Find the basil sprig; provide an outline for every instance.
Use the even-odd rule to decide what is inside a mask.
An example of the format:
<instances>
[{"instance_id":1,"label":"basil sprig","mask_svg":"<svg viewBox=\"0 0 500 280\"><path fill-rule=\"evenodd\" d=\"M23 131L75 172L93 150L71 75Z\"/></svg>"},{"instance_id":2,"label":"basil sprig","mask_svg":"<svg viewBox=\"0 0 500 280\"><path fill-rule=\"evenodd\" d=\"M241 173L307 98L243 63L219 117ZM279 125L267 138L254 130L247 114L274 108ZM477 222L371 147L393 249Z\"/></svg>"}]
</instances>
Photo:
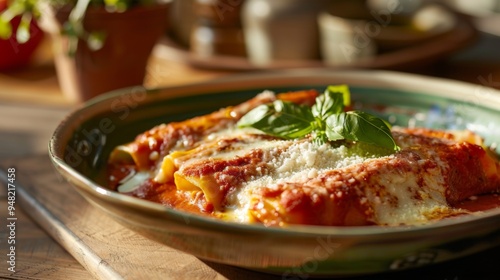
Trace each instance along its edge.
<instances>
[{"instance_id":1,"label":"basil sprig","mask_svg":"<svg viewBox=\"0 0 500 280\"><path fill-rule=\"evenodd\" d=\"M344 111L346 106L350 106L350 93L347 85L328 86L324 93L316 98L316 103L311 107L290 102L279 100L256 107L241 118L238 123L238 127L253 127L269 135L286 139L295 139L304 137L310 134L316 143L321 144L331 141L343 140L366 143L377 146L398 151L399 149L392 136L389 124L380 118L361 111Z\"/></svg>"}]
</instances>

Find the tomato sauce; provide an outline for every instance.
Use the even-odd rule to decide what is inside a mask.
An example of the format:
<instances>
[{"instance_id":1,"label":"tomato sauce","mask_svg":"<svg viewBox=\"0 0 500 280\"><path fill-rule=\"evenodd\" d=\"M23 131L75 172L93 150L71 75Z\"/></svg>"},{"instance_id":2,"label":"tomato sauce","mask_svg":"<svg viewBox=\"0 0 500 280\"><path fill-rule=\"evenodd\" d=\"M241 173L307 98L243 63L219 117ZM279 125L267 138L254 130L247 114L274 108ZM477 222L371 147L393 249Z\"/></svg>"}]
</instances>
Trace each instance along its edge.
<instances>
[{"instance_id":1,"label":"tomato sauce","mask_svg":"<svg viewBox=\"0 0 500 280\"><path fill-rule=\"evenodd\" d=\"M484 194L486 195L473 196L469 198L454 205L454 207L461 208L473 212L484 211L496 208L500 208L500 194Z\"/></svg>"}]
</instances>

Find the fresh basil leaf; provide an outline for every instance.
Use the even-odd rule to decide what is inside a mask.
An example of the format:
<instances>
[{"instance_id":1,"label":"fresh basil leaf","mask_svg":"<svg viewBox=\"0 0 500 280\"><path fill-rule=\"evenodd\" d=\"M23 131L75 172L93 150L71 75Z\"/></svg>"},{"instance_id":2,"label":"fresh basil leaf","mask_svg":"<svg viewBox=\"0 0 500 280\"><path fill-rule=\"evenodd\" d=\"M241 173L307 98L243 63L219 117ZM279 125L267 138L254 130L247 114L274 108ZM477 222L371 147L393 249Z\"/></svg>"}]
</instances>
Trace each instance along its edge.
<instances>
[{"instance_id":1,"label":"fresh basil leaf","mask_svg":"<svg viewBox=\"0 0 500 280\"><path fill-rule=\"evenodd\" d=\"M385 121L375 116L359 111L351 111L343 113L337 115L333 115L326 120L326 124L327 128L326 133L330 141L333 141L343 139L362 142L387 148L397 151L400 150L393 138L390 130Z\"/></svg>"},{"instance_id":2,"label":"fresh basil leaf","mask_svg":"<svg viewBox=\"0 0 500 280\"><path fill-rule=\"evenodd\" d=\"M317 97L315 103L312 107L312 114L317 118L322 120L326 120L329 116L343 112L344 108L344 96L342 93L329 91L327 90L325 93Z\"/></svg>"},{"instance_id":3,"label":"fresh basil leaf","mask_svg":"<svg viewBox=\"0 0 500 280\"><path fill-rule=\"evenodd\" d=\"M350 93L349 86L345 84L340 84L342 85L331 85L327 87L326 92L334 93L338 93L342 94L343 98L343 105L346 106L350 106L351 104Z\"/></svg>"},{"instance_id":4,"label":"fresh basil leaf","mask_svg":"<svg viewBox=\"0 0 500 280\"><path fill-rule=\"evenodd\" d=\"M237 125L240 127L252 127L260 130L267 134L287 139L293 139L303 137L308 134L313 130L313 126L311 124L315 120L311 112L310 108L304 105L297 105L295 103L277 100L272 103L259 106L249 112L240 119Z\"/></svg>"},{"instance_id":5,"label":"fresh basil leaf","mask_svg":"<svg viewBox=\"0 0 500 280\"><path fill-rule=\"evenodd\" d=\"M349 134L344 125L345 123L346 115L344 112L342 113L330 116L326 121L326 130L325 132L328 139L328 140L333 141L342 140L346 139L345 135Z\"/></svg>"},{"instance_id":6,"label":"fresh basil leaf","mask_svg":"<svg viewBox=\"0 0 500 280\"><path fill-rule=\"evenodd\" d=\"M312 139L315 144L320 145L327 143L329 139L328 138L327 134L326 134L325 130L315 130L317 131L313 131L312 136L313 136Z\"/></svg>"},{"instance_id":7,"label":"fresh basil leaf","mask_svg":"<svg viewBox=\"0 0 500 280\"><path fill-rule=\"evenodd\" d=\"M238 127L252 127L260 130L270 135L287 139L295 139L310 135L314 143L321 144L331 141L344 140L363 143L368 147L374 146L398 152L399 148L392 137L389 124L385 121L372 115L358 111L352 111L344 112L344 107L350 105L350 93L347 85L328 86L323 95L316 98L316 103L312 107L279 100L269 104L259 106L242 117L238 123Z\"/></svg>"}]
</instances>

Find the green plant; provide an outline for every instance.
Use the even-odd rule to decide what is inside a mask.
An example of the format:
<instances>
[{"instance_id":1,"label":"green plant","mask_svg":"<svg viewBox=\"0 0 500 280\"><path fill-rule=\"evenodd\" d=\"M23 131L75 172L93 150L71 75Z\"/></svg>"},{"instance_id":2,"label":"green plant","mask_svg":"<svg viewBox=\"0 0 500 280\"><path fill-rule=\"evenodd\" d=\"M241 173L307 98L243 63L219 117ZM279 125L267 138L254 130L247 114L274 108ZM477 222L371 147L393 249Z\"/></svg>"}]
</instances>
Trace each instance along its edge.
<instances>
[{"instance_id":1,"label":"green plant","mask_svg":"<svg viewBox=\"0 0 500 280\"><path fill-rule=\"evenodd\" d=\"M21 20L16 33L16 40L20 43L26 43L30 38L30 24L33 19L39 17L40 14L37 5L37 0L12 0L14 1L7 2L6 9L0 12L0 39L8 39L12 36L13 28L11 22L15 17L20 16Z\"/></svg>"},{"instance_id":2,"label":"green plant","mask_svg":"<svg viewBox=\"0 0 500 280\"><path fill-rule=\"evenodd\" d=\"M71 6L72 8L67 21L63 24L62 33L68 37L69 48L69 54L72 55L76 50L79 38L86 42L91 50L97 50L102 47L106 36L103 32L97 31L87 32L83 26L83 21L86 12L89 7L101 7L110 13L117 12L123 12L132 7L142 5L149 5L160 2L162 0L11 0L4 11L0 13L0 39L9 39L12 35L13 29L10 21L17 16L21 16L22 19L16 33L16 40L20 43L24 43L28 41L30 37L29 27L32 20L35 20L44 15L39 4L45 1L50 5L56 7Z\"/></svg>"},{"instance_id":3,"label":"green plant","mask_svg":"<svg viewBox=\"0 0 500 280\"><path fill-rule=\"evenodd\" d=\"M260 130L266 134L285 139L297 139L309 136L318 144L323 144L327 142L342 141L361 142L395 151L400 149L392 136L389 124L382 119L361 111L350 111L345 108L350 105L350 91L346 85L328 86L324 93L316 98L316 103L311 107L300 105L287 101L277 100L272 103L260 105L249 112L238 121L238 127L252 127Z\"/></svg>"}]
</instances>

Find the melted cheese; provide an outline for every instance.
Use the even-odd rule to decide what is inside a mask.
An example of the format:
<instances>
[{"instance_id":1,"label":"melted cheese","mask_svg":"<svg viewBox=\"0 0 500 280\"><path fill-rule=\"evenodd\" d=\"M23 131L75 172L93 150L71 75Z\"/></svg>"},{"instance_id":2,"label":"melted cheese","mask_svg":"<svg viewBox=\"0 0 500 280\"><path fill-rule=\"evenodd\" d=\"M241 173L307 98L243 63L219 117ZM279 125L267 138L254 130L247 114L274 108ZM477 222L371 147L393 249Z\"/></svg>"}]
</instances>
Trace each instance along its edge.
<instances>
[{"instance_id":1,"label":"melted cheese","mask_svg":"<svg viewBox=\"0 0 500 280\"><path fill-rule=\"evenodd\" d=\"M206 116L199 117L179 123L159 126L137 137L136 141L116 148L110 160L117 166L135 164L138 172L121 180L122 185L117 190L128 193L147 192L140 188L148 187L169 190L161 186L173 186L175 191L162 194L159 190L158 201L172 197L166 204L176 207L177 194L191 204L210 214L223 219L247 223L261 223L268 226L282 226L290 224L341 225L415 225L466 213L452 205L473 195L498 191L500 187L500 166L497 160L489 155L483 148L482 139L473 133L462 131L449 132L425 129L413 129L393 128L393 135L401 151L391 155L381 156L368 151L360 144L338 145L326 144L319 146L307 138L299 140L283 140L271 137L251 128L237 129L235 125L238 118L253 107L273 99L272 95L267 93L255 99L232 108L227 108ZM150 177L150 184L140 184L145 177ZM299 97L309 100L309 93Z\"/></svg>"},{"instance_id":2,"label":"melted cheese","mask_svg":"<svg viewBox=\"0 0 500 280\"><path fill-rule=\"evenodd\" d=\"M374 181L374 188L365 188L366 202L370 203L378 224L390 225L407 224L419 224L428 222L434 216L442 215L446 216L461 213L462 211L455 211L448 206L445 195L446 187L441 171L450 168L446 165L437 166L430 168L425 168L427 160L417 160L412 163L413 169L396 169L392 167L401 165L400 158L392 156L390 157L365 163L367 173L376 172L379 176L376 185ZM366 177L365 173L355 174L359 177Z\"/></svg>"},{"instance_id":3,"label":"melted cheese","mask_svg":"<svg viewBox=\"0 0 500 280\"><path fill-rule=\"evenodd\" d=\"M364 162L369 157L363 157L353 153L345 146L334 148L327 144L318 146L308 141L296 141L282 150L270 150L265 159L268 172L265 176L251 178L251 180L242 183L241 187L235 192L228 196L228 209L224 214L225 217L242 222L249 222L253 219L249 213L256 189L263 188L272 188L281 183L290 182L294 182L301 183L316 177L328 170L345 167ZM290 141L279 141L277 142L290 143Z\"/></svg>"},{"instance_id":4,"label":"melted cheese","mask_svg":"<svg viewBox=\"0 0 500 280\"><path fill-rule=\"evenodd\" d=\"M233 127L208 135L201 144L190 150L176 151L166 156L155 177L156 181L161 183L168 181L164 178L174 178L175 184L180 191L202 191L209 202L213 203L215 207L224 217L243 222L250 222L252 218L250 211L256 190L263 188L272 188L286 182L305 182L320 175L329 170L342 168L361 163L374 156L361 156L356 146L349 148L345 146L333 147L329 144L317 145L308 140L299 140L293 141L272 139L253 129L237 129ZM225 162L239 158L248 158L254 151L258 151L263 155L259 161L263 163L250 177L240 179L231 186L235 187L225 195L221 191L217 180L212 173L207 172L203 167L208 167L218 162ZM197 170L193 175L192 169ZM223 176L219 181L224 180Z\"/></svg>"}]
</instances>

